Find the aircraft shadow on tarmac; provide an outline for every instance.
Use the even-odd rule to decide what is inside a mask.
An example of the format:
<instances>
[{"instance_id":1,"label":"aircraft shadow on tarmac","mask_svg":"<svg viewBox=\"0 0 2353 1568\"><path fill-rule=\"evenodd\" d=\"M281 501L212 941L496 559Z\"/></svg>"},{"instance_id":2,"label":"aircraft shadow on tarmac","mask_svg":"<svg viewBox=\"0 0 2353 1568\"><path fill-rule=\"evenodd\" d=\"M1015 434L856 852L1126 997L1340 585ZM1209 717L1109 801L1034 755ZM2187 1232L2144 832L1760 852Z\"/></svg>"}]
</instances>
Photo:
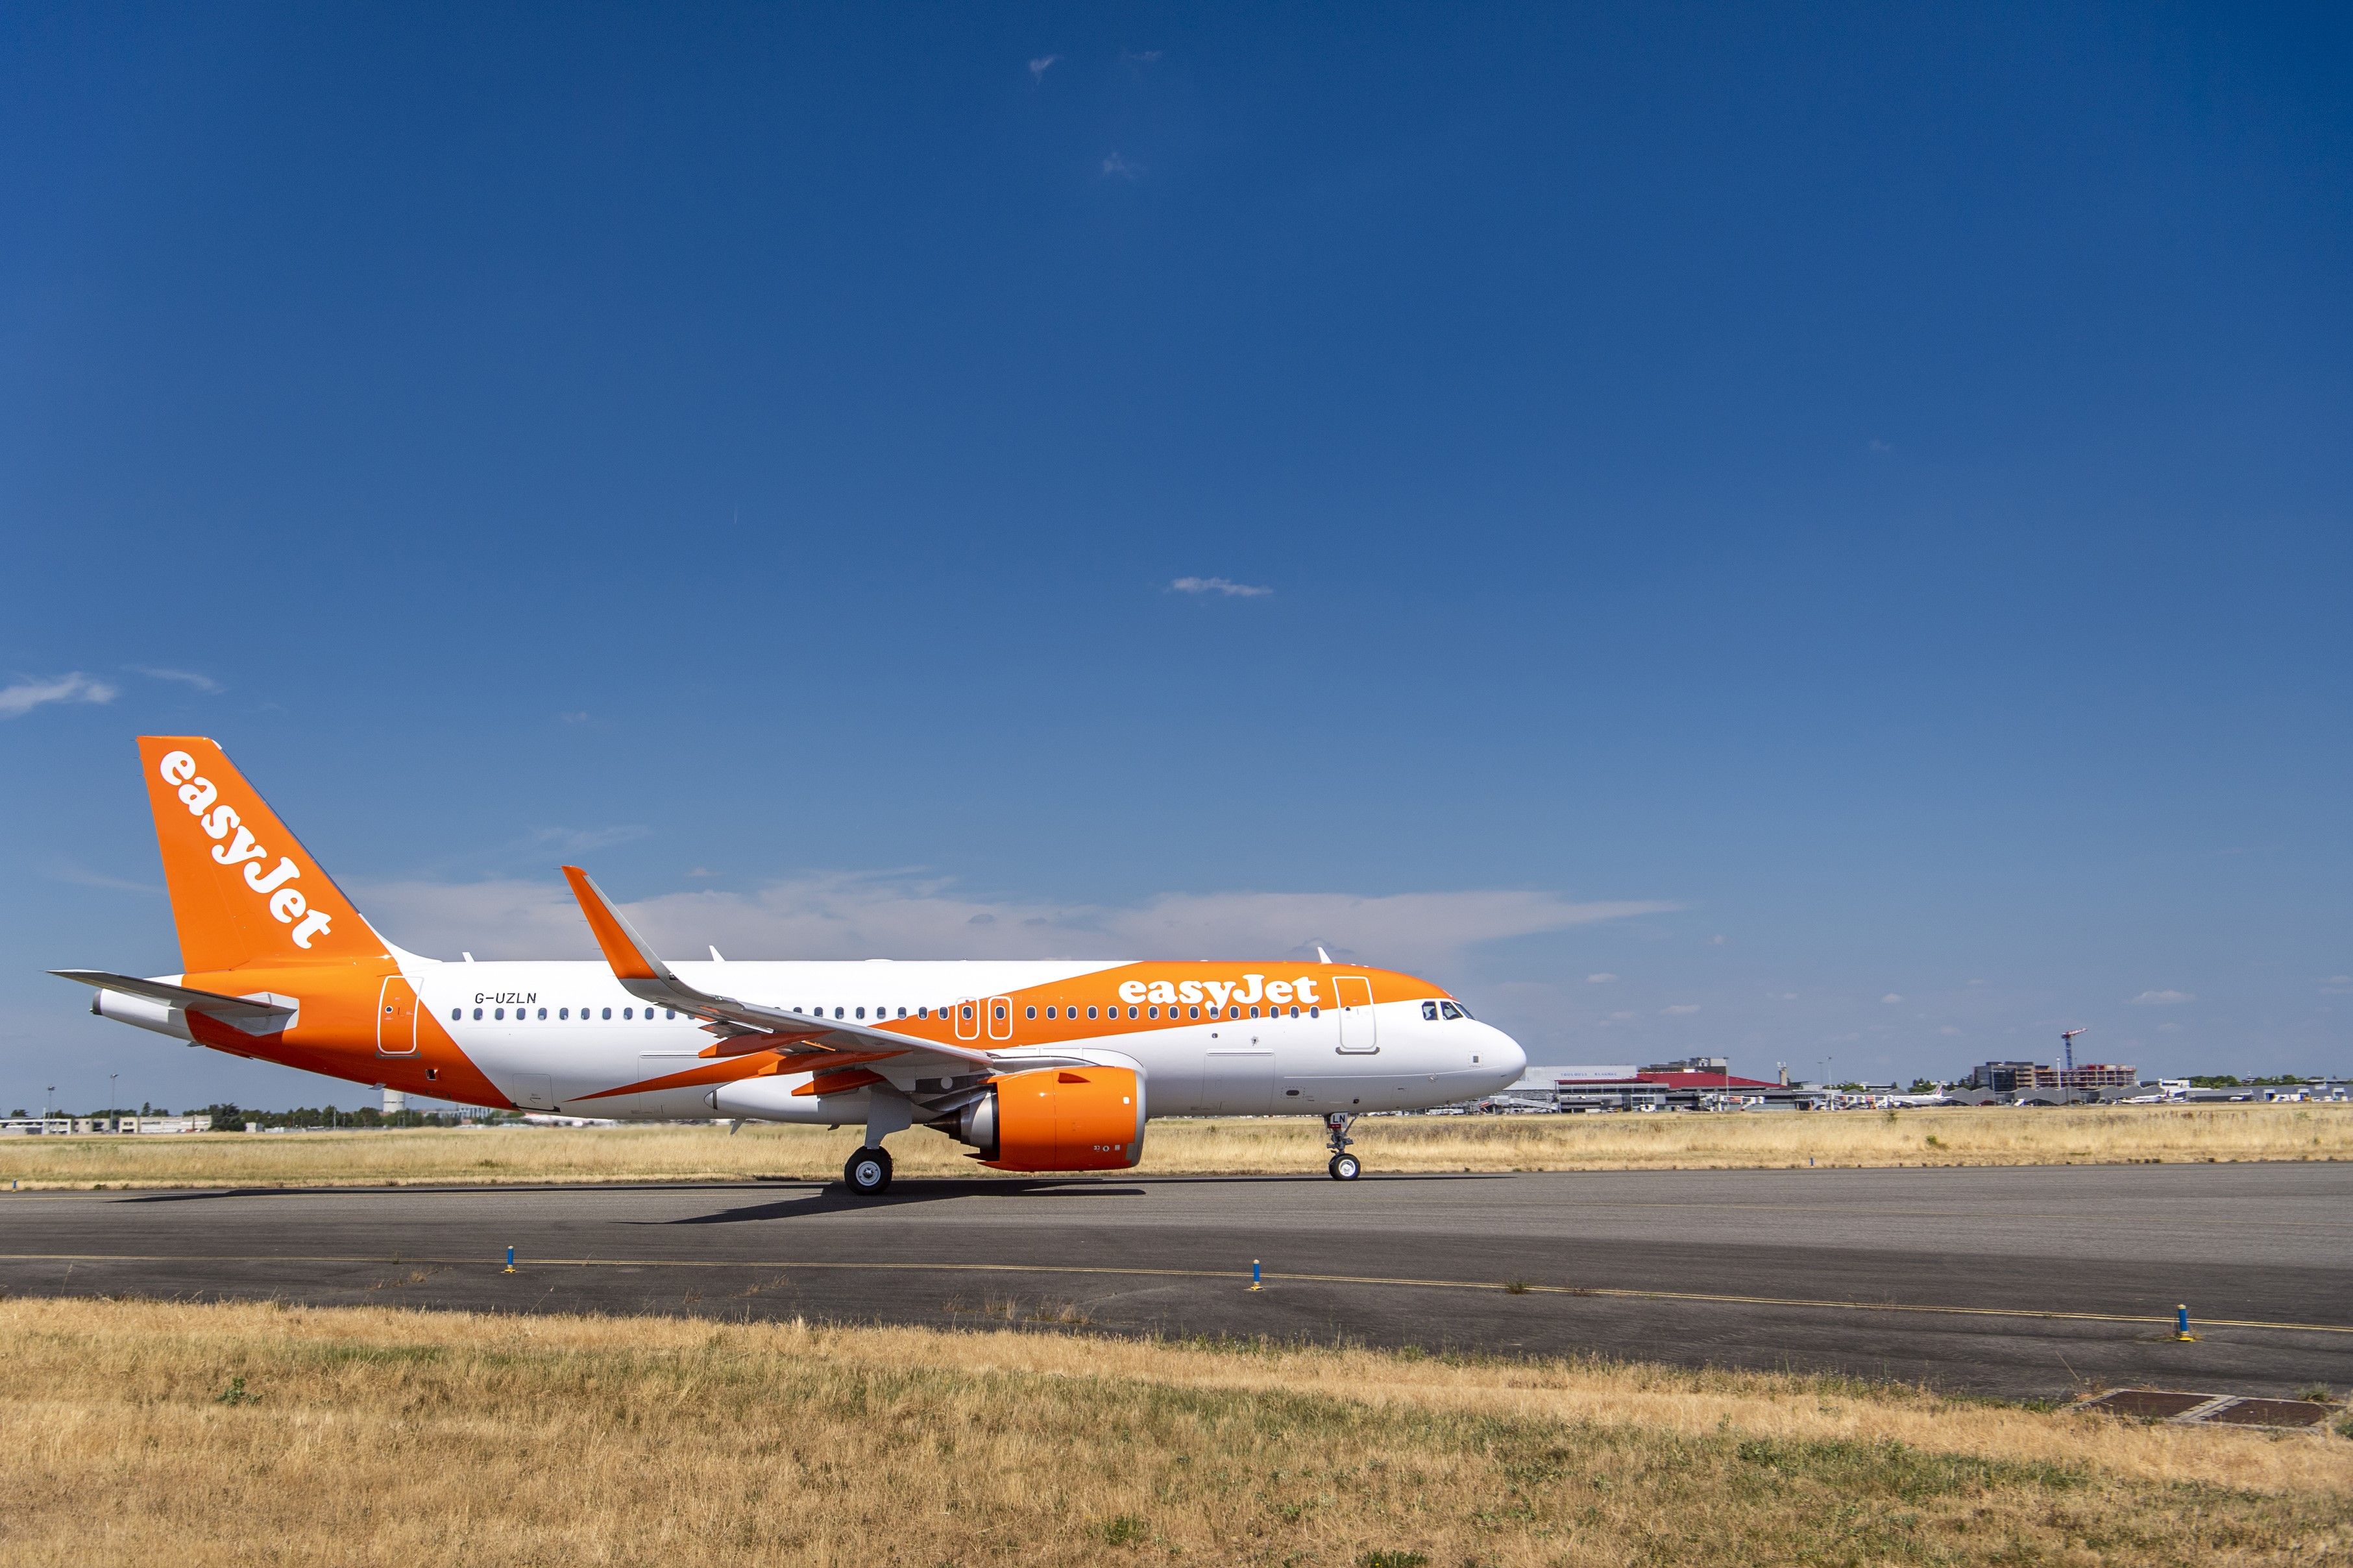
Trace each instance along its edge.
<instances>
[{"instance_id":1,"label":"aircraft shadow on tarmac","mask_svg":"<svg viewBox=\"0 0 2353 1568\"><path fill-rule=\"evenodd\" d=\"M853 1196L842 1184L825 1183L813 1195L672 1219L629 1222L662 1226L700 1226L814 1217L840 1213L875 1213L901 1206L965 1198L1042 1199L1147 1196L1152 1186L1216 1183L1261 1184L1329 1182L1328 1176L1284 1173L1245 1176L1161 1176L1118 1184L1093 1180L920 1179L895 1185L883 1196ZM1453 1181L1502 1179L1498 1173L1471 1174L1444 1173L1392 1175L1385 1181Z\"/></svg>"},{"instance_id":2,"label":"aircraft shadow on tarmac","mask_svg":"<svg viewBox=\"0 0 2353 1568\"><path fill-rule=\"evenodd\" d=\"M1287 1173L1157 1175L1113 1184L1096 1179L1025 1181L991 1178L920 1178L900 1184L882 1197L853 1198L838 1181L786 1175L756 1176L723 1183L644 1181L629 1183L493 1183L378 1186L248 1186L124 1194L107 1201L134 1205L198 1203L256 1198L334 1198L362 1196L419 1198L565 1193L627 1194L792 1189L816 1191L817 1196L761 1205L754 1211L729 1211L748 1217L782 1217L881 1208L966 1197L1042 1198L1105 1195L1144 1196L1151 1187L1215 1184L1261 1185L1327 1183L1324 1174ZM1510 1173L1368 1173L1366 1183L1478 1182L1509 1180ZM730 1215L718 1215L650 1224L726 1223Z\"/></svg>"},{"instance_id":3,"label":"aircraft shadow on tarmac","mask_svg":"<svg viewBox=\"0 0 2353 1568\"><path fill-rule=\"evenodd\" d=\"M1142 1187L1092 1184L1025 1183L982 1180L912 1182L879 1196L857 1196L840 1184L827 1184L810 1195L670 1219L632 1222L658 1226L702 1226L817 1217L839 1213L876 1213L904 1206L969 1197L1145 1197Z\"/></svg>"}]
</instances>

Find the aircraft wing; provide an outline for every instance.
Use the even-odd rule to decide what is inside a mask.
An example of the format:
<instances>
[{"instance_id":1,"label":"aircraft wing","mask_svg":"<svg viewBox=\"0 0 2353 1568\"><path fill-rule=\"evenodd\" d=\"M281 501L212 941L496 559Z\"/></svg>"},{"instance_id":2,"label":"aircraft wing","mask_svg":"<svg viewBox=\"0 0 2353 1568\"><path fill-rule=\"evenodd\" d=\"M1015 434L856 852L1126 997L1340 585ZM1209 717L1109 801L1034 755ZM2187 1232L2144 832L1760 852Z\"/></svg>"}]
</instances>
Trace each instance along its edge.
<instances>
[{"instance_id":1,"label":"aircraft wing","mask_svg":"<svg viewBox=\"0 0 2353 1568\"><path fill-rule=\"evenodd\" d=\"M243 1026L290 1016L294 1009L290 1004L215 993L105 972L75 969L52 971L55 975L101 989L145 998L188 1012L206 1015Z\"/></svg>"},{"instance_id":2,"label":"aircraft wing","mask_svg":"<svg viewBox=\"0 0 2353 1568\"><path fill-rule=\"evenodd\" d=\"M888 1059L923 1077L953 1077L999 1071L1001 1067L986 1052L920 1038L860 1023L825 1019L702 991L677 977L581 868L566 866L564 870L605 957L622 987L641 1000L702 1018L722 1042L704 1054L729 1055L772 1048L797 1067L819 1067L830 1058L845 1058L862 1063Z\"/></svg>"}]
</instances>

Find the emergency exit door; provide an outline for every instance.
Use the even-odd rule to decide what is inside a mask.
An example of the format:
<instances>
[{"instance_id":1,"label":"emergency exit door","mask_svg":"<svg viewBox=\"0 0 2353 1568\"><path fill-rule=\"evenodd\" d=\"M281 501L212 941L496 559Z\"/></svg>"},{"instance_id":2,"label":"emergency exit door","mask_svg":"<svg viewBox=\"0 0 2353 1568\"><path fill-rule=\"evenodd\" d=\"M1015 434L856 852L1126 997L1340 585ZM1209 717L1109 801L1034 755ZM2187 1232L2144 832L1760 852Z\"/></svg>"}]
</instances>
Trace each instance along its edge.
<instances>
[{"instance_id":1,"label":"emergency exit door","mask_svg":"<svg viewBox=\"0 0 2353 1568\"><path fill-rule=\"evenodd\" d=\"M1377 1051L1377 1023L1369 981L1367 977L1342 975L1334 977L1335 996L1340 1016L1338 1051L1353 1054L1372 1054Z\"/></svg>"},{"instance_id":2,"label":"emergency exit door","mask_svg":"<svg viewBox=\"0 0 2353 1568\"><path fill-rule=\"evenodd\" d=\"M382 984L377 1013L376 1053L383 1057L410 1057L417 1052L417 997L407 980L396 973L386 977Z\"/></svg>"}]
</instances>

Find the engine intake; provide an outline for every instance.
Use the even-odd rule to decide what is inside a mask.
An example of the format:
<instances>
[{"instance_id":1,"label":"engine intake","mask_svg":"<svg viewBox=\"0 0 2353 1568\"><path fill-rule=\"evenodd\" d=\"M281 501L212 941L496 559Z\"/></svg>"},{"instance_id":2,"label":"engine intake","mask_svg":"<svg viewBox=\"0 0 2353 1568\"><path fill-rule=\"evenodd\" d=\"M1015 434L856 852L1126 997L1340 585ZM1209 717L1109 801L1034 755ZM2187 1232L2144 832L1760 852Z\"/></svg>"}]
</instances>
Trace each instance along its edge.
<instances>
[{"instance_id":1,"label":"engine intake","mask_svg":"<svg viewBox=\"0 0 2353 1568\"><path fill-rule=\"evenodd\" d=\"M1132 1168L1140 1159L1146 1120L1142 1076L1130 1068L1091 1067L1035 1069L990 1079L982 1095L958 1110L951 1135L974 1149L976 1158L996 1169L1032 1172Z\"/></svg>"}]
</instances>

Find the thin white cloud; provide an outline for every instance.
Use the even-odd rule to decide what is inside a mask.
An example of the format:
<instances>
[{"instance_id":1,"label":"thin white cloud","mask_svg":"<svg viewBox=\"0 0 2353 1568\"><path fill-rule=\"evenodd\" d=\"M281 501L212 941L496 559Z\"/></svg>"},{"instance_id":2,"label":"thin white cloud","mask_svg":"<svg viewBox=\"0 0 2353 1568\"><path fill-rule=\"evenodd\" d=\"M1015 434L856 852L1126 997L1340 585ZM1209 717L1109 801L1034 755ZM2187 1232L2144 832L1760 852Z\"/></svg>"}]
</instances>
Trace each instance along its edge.
<instances>
[{"instance_id":1,"label":"thin white cloud","mask_svg":"<svg viewBox=\"0 0 2353 1568\"><path fill-rule=\"evenodd\" d=\"M1661 1010L1664 1016L1686 1016L1695 1014L1703 1009L1700 1005L1684 1004L1672 1005Z\"/></svg>"},{"instance_id":2,"label":"thin white cloud","mask_svg":"<svg viewBox=\"0 0 2353 1568\"><path fill-rule=\"evenodd\" d=\"M1249 598L1272 595L1274 590L1271 587L1240 583L1219 576L1184 576L1174 579L1170 585L1172 591L1193 595L1213 594L1226 596Z\"/></svg>"},{"instance_id":3,"label":"thin white cloud","mask_svg":"<svg viewBox=\"0 0 2353 1568\"><path fill-rule=\"evenodd\" d=\"M1606 972L1588 973L1586 977L1586 984L1603 984L1616 982L1620 978L1616 973Z\"/></svg>"},{"instance_id":4,"label":"thin white cloud","mask_svg":"<svg viewBox=\"0 0 2353 1568\"><path fill-rule=\"evenodd\" d=\"M2343 994L2353 989L2353 976L2340 974L2330 977L2322 984L2321 990L2325 994Z\"/></svg>"},{"instance_id":5,"label":"thin white cloud","mask_svg":"<svg viewBox=\"0 0 2353 1568\"><path fill-rule=\"evenodd\" d=\"M560 721L568 725L576 725L589 722L593 716L586 710L561 710L557 716Z\"/></svg>"},{"instance_id":6,"label":"thin white cloud","mask_svg":"<svg viewBox=\"0 0 2353 1568\"><path fill-rule=\"evenodd\" d=\"M1061 58L1054 53L1028 60L1028 68L1033 79L1033 83L1041 82L1044 75L1050 67L1060 61Z\"/></svg>"},{"instance_id":7,"label":"thin white cloud","mask_svg":"<svg viewBox=\"0 0 2353 1568\"><path fill-rule=\"evenodd\" d=\"M221 683L202 673L171 668L139 666L131 666L132 672L153 679L185 684L205 694L217 694L225 689Z\"/></svg>"},{"instance_id":8,"label":"thin white cloud","mask_svg":"<svg viewBox=\"0 0 2353 1568\"><path fill-rule=\"evenodd\" d=\"M1957 1027L1947 1025L1940 1027L1938 1033L1943 1036L1951 1037L1958 1037L1964 1032Z\"/></svg>"},{"instance_id":9,"label":"thin white cloud","mask_svg":"<svg viewBox=\"0 0 2353 1568\"><path fill-rule=\"evenodd\" d=\"M2132 1004L2143 1005L2173 1005L2184 1004L2195 1000L2194 994L2170 989L2158 990L2147 990L2130 999Z\"/></svg>"},{"instance_id":10,"label":"thin white cloud","mask_svg":"<svg viewBox=\"0 0 2353 1568\"><path fill-rule=\"evenodd\" d=\"M1143 172L1142 165L1130 162L1114 150L1104 158L1101 165L1101 172L1104 177L1117 177L1131 180L1137 178Z\"/></svg>"},{"instance_id":11,"label":"thin white cloud","mask_svg":"<svg viewBox=\"0 0 2353 1568\"><path fill-rule=\"evenodd\" d=\"M534 844L554 847L568 853L587 853L642 838L650 831L642 825L612 825L601 827L583 829L557 826L541 826L530 830Z\"/></svg>"},{"instance_id":12,"label":"thin white cloud","mask_svg":"<svg viewBox=\"0 0 2353 1568\"><path fill-rule=\"evenodd\" d=\"M1890 993L1883 995L1881 1002L1885 1005L1894 1005L1902 1003L1905 998L1899 994Z\"/></svg>"},{"instance_id":13,"label":"thin white cloud","mask_svg":"<svg viewBox=\"0 0 2353 1568\"><path fill-rule=\"evenodd\" d=\"M78 886L152 895L164 893L161 884L147 883L93 871L71 860L60 859L51 865L48 874L53 879Z\"/></svg>"},{"instance_id":14,"label":"thin white cloud","mask_svg":"<svg viewBox=\"0 0 2353 1568\"><path fill-rule=\"evenodd\" d=\"M19 678L15 683L0 689L0 719L16 719L45 704L79 702L104 704L111 701L120 693L117 686L79 671L50 679Z\"/></svg>"},{"instance_id":15,"label":"thin white cloud","mask_svg":"<svg viewBox=\"0 0 2353 1568\"><path fill-rule=\"evenodd\" d=\"M779 880L750 893L709 889L666 893L622 906L657 948L690 954L714 942L731 952L776 959L922 958L1201 958L1286 954L1319 941L1340 955L1354 952L1363 962L1416 971L1447 968L1481 943L1671 910L1679 906L1656 900L1572 901L1545 891L1470 890L1359 897L1343 894L1246 892L1166 895L1124 906L982 900L963 896L948 881L894 875L835 874ZM354 887L361 908L394 942L427 953L470 950L485 957L592 956L594 944L567 888L553 875L542 879L502 879L465 884L406 879Z\"/></svg>"}]
</instances>

